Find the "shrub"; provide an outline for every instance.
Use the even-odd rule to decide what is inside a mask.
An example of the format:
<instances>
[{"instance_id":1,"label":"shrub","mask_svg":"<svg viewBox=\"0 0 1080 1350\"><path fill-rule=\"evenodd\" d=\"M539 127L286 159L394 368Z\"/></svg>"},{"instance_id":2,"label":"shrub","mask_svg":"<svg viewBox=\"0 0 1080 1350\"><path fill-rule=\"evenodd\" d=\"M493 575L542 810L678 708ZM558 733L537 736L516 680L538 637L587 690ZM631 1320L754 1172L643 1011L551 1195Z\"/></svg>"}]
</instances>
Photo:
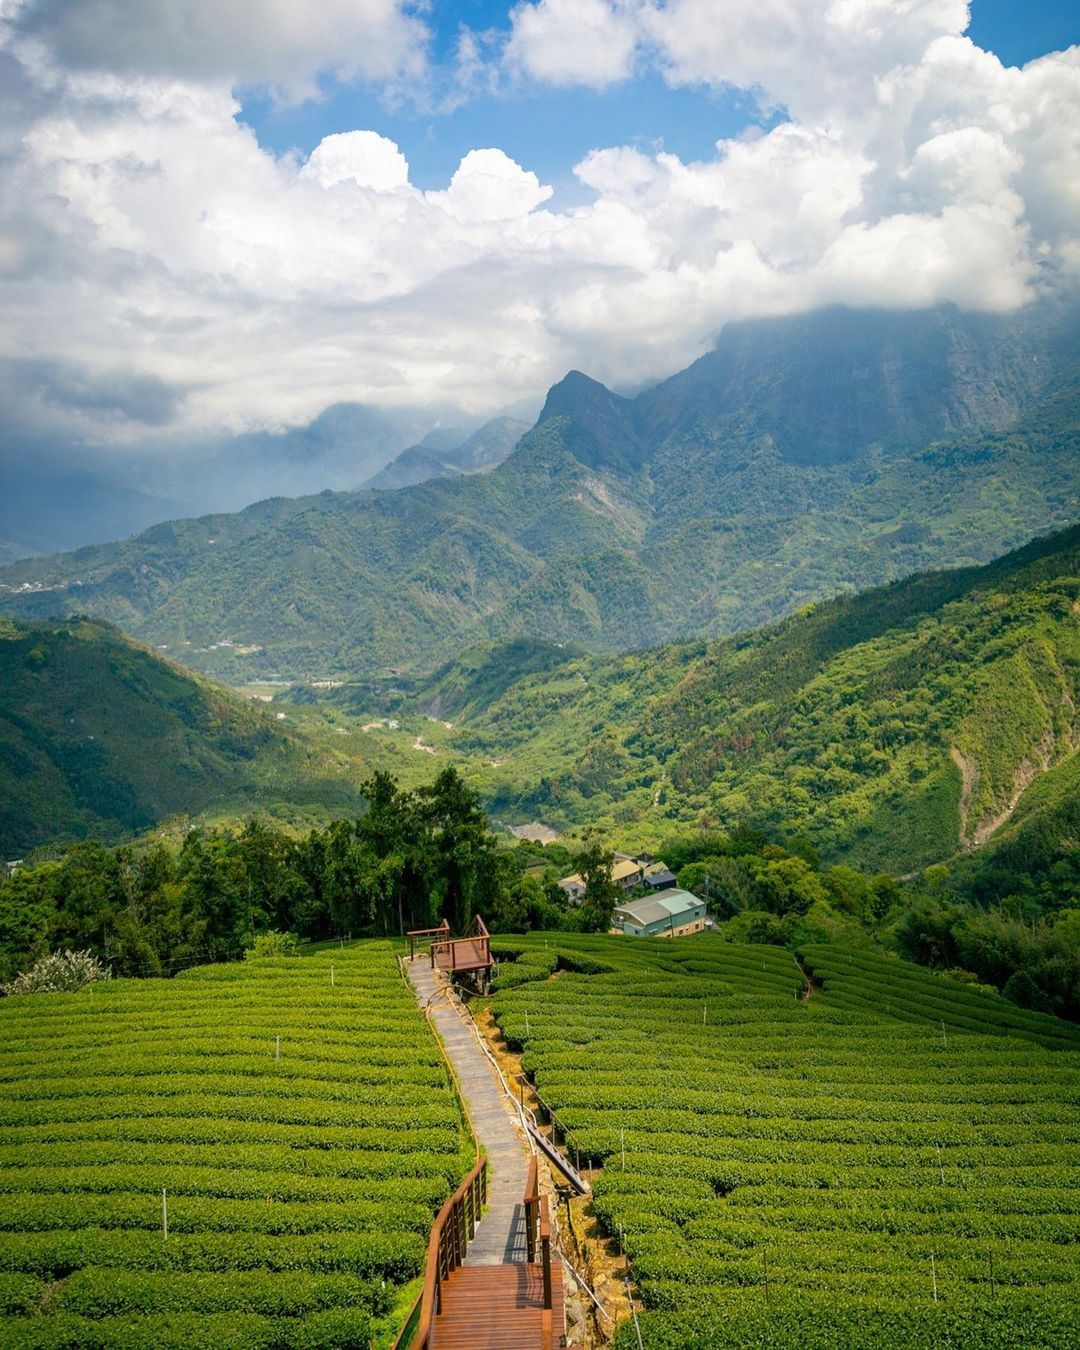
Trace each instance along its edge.
<instances>
[{"instance_id":1,"label":"shrub","mask_svg":"<svg viewBox=\"0 0 1080 1350\"><path fill-rule=\"evenodd\" d=\"M112 973L89 951L76 952L66 950L40 958L29 971L19 974L13 982L2 986L5 995L16 995L55 992L74 992L93 982L109 979Z\"/></svg>"},{"instance_id":2,"label":"shrub","mask_svg":"<svg viewBox=\"0 0 1080 1350\"><path fill-rule=\"evenodd\" d=\"M300 956L300 945L298 939L292 933L272 931L255 935L250 946L245 949L244 956L245 960L261 960Z\"/></svg>"}]
</instances>

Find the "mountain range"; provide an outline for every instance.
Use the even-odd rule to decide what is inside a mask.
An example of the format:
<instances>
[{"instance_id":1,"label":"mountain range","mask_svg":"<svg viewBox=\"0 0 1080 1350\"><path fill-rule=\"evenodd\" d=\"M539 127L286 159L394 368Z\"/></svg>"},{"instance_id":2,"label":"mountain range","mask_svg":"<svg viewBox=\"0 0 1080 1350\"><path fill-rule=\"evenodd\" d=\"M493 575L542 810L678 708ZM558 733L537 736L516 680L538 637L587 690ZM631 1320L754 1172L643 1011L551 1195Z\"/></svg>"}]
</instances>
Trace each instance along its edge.
<instances>
[{"instance_id":1,"label":"mountain range","mask_svg":"<svg viewBox=\"0 0 1080 1350\"><path fill-rule=\"evenodd\" d=\"M410 706L454 723L441 748L461 758L496 815L566 829L586 824L639 847L677 832L751 824L787 838L806 837L830 861L904 873L987 847L1008 859L1013 877L1076 851L1080 772L1080 533L1080 525L1024 546L987 566L931 572L815 605L749 635L612 656L569 651L535 640L479 644L397 699L398 716ZM333 695L339 704L368 706L369 694L343 686Z\"/></svg>"},{"instance_id":2,"label":"mountain range","mask_svg":"<svg viewBox=\"0 0 1080 1350\"><path fill-rule=\"evenodd\" d=\"M480 422L455 408L384 410L357 403L340 403L325 410L311 422L276 433L256 432L215 438L152 442L116 449L57 446L52 440L0 423L3 491L0 495L0 563L125 537L163 521L213 511L235 511L272 496L297 496L325 490L355 489L421 435L454 448L467 439Z\"/></svg>"},{"instance_id":3,"label":"mountain range","mask_svg":"<svg viewBox=\"0 0 1080 1350\"><path fill-rule=\"evenodd\" d=\"M497 467L507 458L520 438L529 428L528 424L513 418L501 416L487 422L466 438L459 441L460 432L432 432L417 445L408 448L361 485L365 488L388 490L411 486L436 478L456 477L462 474L480 472Z\"/></svg>"},{"instance_id":4,"label":"mountain range","mask_svg":"<svg viewBox=\"0 0 1080 1350\"><path fill-rule=\"evenodd\" d=\"M629 399L574 371L550 391L538 421L500 466L403 487L264 501L241 512L163 523L129 540L16 564L0 571L0 607L27 618L81 611L110 619L190 664L238 683L256 676L363 675L387 679L432 668L477 639L542 638L611 651L753 628L826 596L893 580L921 568L981 563L1039 531L1080 517L1080 327L1075 310L1046 303L1009 316L965 314L949 307L904 313L834 309L799 317L729 325L713 351L678 375Z\"/></svg>"}]
</instances>

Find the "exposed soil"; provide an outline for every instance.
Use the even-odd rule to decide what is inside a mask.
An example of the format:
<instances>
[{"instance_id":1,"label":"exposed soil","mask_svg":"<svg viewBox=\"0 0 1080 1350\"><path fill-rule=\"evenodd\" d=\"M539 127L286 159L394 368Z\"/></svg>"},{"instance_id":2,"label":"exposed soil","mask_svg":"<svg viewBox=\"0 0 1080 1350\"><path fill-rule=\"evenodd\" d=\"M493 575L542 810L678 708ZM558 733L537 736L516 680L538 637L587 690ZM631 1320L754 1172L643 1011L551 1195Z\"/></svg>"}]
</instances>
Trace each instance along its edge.
<instances>
[{"instance_id":1,"label":"exposed soil","mask_svg":"<svg viewBox=\"0 0 1080 1350\"><path fill-rule=\"evenodd\" d=\"M793 953L793 958L798 968L804 983L804 988L800 997L802 1001L809 1001L816 992L822 992L821 986L815 983L803 965L801 960L798 954Z\"/></svg>"},{"instance_id":2,"label":"exposed soil","mask_svg":"<svg viewBox=\"0 0 1080 1350\"><path fill-rule=\"evenodd\" d=\"M506 827L509 833L517 838L545 844L558 841L562 838L558 832L538 821L534 821L524 825L510 825ZM490 762L496 767L505 762L502 758Z\"/></svg>"},{"instance_id":3,"label":"exposed soil","mask_svg":"<svg viewBox=\"0 0 1080 1350\"><path fill-rule=\"evenodd\" d=\"M1046 735L1035 748L1034 759L1024 758L1016 769L1008 801L1002 810L977 822L972 830L970 815L971 802L979 781L979 771L974 761L953 744L950 753L962 776L962 787L959 805L961 820L961 848L968 850L976 848L987 842L995 832L1011 818L1023 794L1037 777L1052 767L1055 739L1052 732Z\"/></svg>"},{"instance_id":4,"label":"exposed soil","mask_svg":"<svg viewBox=\"0 0 1080 1350\"><path fill-rule=\"evenodd\" d=\"M950 749L950 754L962 777L962 783L959 807L961 821L960 836L961 847L966 844L968 833L968 825L971 800L978 782L978 772L975 763L961 752L954 744Z\"/></svg>"}]
</instances>

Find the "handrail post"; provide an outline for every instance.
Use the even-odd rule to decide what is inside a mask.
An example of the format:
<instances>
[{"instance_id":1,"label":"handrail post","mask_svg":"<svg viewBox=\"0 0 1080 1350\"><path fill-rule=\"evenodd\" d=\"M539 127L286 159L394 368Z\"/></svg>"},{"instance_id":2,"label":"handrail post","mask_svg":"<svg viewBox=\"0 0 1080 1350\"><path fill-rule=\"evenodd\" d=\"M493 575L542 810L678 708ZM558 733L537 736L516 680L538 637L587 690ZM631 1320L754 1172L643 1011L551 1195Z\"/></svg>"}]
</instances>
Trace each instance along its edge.
<instances>
[{"instance_id":1,"label":"handrail post","mask_svg":"<svg viewBox=\"0 0 1080 1350\"><path fill-rule=\"evenodd\" d=\"M549 1310L553 1307L551 1262L551 1243L549 1222L546 1197L540 1197L540 1214L541 1253L544 1297L544 1309Z\"/></svg>"},{"instance_id":2,"label":"handrail post","mask_svg":"<svg viewBox=\"0 0 1080 1350\"><path fill-rule=\"evenodd\" d=\"M539 1192L537 1159L534 1155L530 1160L524 1198L526 1234L527 1260L531 1263L537 1259L537 1239L539 1231L539 1213L538 1202Z\"/></svg>"}]
</instances>

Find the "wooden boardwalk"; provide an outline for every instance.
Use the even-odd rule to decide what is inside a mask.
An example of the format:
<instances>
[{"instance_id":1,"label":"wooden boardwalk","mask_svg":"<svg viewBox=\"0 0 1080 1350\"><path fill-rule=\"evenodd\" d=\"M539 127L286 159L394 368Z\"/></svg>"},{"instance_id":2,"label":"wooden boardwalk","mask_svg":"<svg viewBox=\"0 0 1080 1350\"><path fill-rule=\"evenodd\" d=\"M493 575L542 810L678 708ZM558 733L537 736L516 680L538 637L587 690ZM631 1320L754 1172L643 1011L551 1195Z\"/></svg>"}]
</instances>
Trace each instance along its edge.
<instances>
[{"instance_id":1,"label":"wooden boardwalk","mask_svg":"<svg viewBox=\"0 0 1080 1350\"><path fill-rule=\"evenodd\" d=\"M551 1261L553 1309L544 1313L541 1266L527 1261L527 1228L524 1198L529 1178L530 1153L519 1124L500 1087L495 1071L477 1044L474 1033L442 992L443 981L426 956L419 956L405 965L421 1006L426 1006L455 1072L476 1134L489 1160L487 1206L461 1266L444 1281L442 1309L434 1322L430 1344L442 1348L467 1347L471 1350L520 1350L560 1346L564 1328L562 1262Z\"/></svg>"},{"instance_id":2,"label":"wooden boardwalk","mask_svg":"<svg viewBox=\"0 0 1080 1350\"><path fill-rule=\"evenodd\" d=\"M488 1207L466 1256L465 1265L487 1265L526 1260L526 1242L523 1198L528 1172L527 1148L507 1107L493 1069L477 1045L473 1033L444 996L437 996L442 985L427 959L420 956L405 967L422 1005L428 1005L432 1020L452 1064L476 1132L489 1160Z\"/></svg>"}]
</instances>

